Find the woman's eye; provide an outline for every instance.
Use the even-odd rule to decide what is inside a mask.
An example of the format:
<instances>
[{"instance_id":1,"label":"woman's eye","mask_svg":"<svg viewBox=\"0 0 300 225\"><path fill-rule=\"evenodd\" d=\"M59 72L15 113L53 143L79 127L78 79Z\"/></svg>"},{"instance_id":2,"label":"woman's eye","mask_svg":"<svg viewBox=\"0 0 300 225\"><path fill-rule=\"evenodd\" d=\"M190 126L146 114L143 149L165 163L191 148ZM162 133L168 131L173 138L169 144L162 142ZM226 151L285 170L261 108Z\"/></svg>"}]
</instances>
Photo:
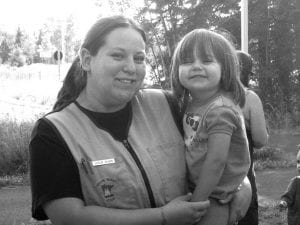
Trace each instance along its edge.
<instances>
[{"instance_id":1,"label":"woman's eye","mask_svg":"<svg viewBox=\"0 0 300 225\"><path fill-rule=\"evenodd\" d=\"M140 64L144 63L145 59L145 57L143 56L136 56L135 58L134 56L134 61L139 64Z\"/></svg>"},{"instance_id":2,"label":"woman's eye","mask_svg":"<svg viewBox=\"0 0 300 225\"><path fill-rule=\"evenodd\" d=\"M112 54L112 57L117 60L122 60L124 58L123 54L115 53L116 54Z\"/></svg>"}]
</instances>

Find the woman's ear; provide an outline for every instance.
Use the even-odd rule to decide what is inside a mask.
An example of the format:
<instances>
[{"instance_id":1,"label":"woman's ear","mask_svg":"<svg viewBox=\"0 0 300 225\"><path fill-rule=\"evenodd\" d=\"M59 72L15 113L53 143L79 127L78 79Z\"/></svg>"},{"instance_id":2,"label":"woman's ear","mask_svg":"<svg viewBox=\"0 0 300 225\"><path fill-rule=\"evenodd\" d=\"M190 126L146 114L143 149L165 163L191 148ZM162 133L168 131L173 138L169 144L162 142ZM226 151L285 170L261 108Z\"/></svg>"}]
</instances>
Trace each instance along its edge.
<instances>
[{"instance_id":1,"label":"woman's ear","mask_svg":"<svg viewBox=\"0 0 300 225\"><path fill-rule=\"evenodd\" d=\"M87 71L87 72L91 70L91 55L89 51L87 49L83 48L80 51L80 57L81 65L83 69L83 70Z\"/></svg>"}]
</instances>

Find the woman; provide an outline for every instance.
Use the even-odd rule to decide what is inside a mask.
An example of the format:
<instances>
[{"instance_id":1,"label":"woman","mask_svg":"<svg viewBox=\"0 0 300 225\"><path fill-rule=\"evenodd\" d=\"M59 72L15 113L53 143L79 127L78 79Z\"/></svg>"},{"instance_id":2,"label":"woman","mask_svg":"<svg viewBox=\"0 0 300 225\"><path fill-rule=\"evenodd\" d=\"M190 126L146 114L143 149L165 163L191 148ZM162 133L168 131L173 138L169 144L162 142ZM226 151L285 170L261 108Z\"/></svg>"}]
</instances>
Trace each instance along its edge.
<instances>
[{"instance_id":1,"label":"woman","mask_svg":"<svg viewBox=\"0 0 300 225\"><path fill-rule=\"evenodd\" d=\"M249 180L251 184L252 192L252 200L249 208L244 218L239 221L239 225L258 225L258 204L257 189L256 185L254 169L253 164L253 156L254 148L261 148L267 144L268 139L268 135L262 102L257 94L253 91L249 89L249 82L250 76L252 72L252 60L251 56L247 53L242 51L237 51L237 55L239 59L240 67L240 79L245 88L246 94L246 99L245 104L242 110L244 115L246 128L250 154L251 162L250 168L247 175Z\"/></svg>"},{"instance_id":2,"label":"woman","mask_svg":"<svg viewBox=\"0 0 300 225\"><path fill-rule=\"evenodd\" d=\"M209 202L189 202L191 195L187 195L186 184L183 141L174 121L165 96L160 90L140 90L145 74L145 34L132 20L119 16L102 18L94 24L87 34L80 50L79 56L72 65L66 77L53 111L37 122L30 144L31 176L33 202L32 211L33 217L39 219L50 219L53 224L148 224L192 224L200 220L209 205ZM247 207L249 192L248 186L244 186L244 191L240 191L232 202L234 219L239 212L237 204L242 204Z\"/></svg>"}]
</instances>

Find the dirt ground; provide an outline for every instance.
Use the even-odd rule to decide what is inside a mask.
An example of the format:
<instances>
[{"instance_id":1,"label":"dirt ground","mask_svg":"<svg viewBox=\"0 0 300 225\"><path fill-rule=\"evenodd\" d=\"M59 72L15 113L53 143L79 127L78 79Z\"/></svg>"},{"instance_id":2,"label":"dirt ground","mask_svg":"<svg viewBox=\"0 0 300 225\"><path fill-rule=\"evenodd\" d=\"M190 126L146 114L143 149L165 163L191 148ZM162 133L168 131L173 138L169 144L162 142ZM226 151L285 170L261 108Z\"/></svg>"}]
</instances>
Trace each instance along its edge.
<instances>
[{"instance_id":1,"label":"dirt ground","mask_svg":"<svg viewBox=\"0 0 300 225\"><path fill-rule=\"evenodd\" d=\"M18 225L22 222L26 224L30 221L30 208L31 200L30 187L28 186L18 186L16 187L4 187L0 189L0 224L3 225Z\"/></svg>"}]
</instances>

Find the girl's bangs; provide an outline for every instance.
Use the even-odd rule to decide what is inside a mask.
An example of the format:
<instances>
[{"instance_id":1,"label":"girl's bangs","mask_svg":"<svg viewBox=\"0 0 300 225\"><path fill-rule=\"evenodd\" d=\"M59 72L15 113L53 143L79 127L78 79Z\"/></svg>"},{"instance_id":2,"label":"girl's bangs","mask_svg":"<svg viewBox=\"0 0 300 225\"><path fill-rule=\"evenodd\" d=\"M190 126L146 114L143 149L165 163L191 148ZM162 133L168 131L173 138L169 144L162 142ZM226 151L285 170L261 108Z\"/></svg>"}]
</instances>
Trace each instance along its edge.
<instances>
[{"instance_id":1,"label":"girl's bangs","mask_svg":"<svg viewBox=\"0 0 300 225\"><path fill-rule=\"evenodd\" d=\"M191 36L189 37L191 38L186 38L186 39L182 44L179 53L179 61L180 63L184 63L187 59L194 59L195 57L195 52L197 57L201 59L205 59L210 58L213 54L212 45L211 47L210 40L206 40L207 38L203 35L196 34Z\"/></svg>"},{"instance_id":2,"label":"girl's bangs","mask_svg":"<svg viewBox=\"0 0 300 225\"><path fill-rule=\"evenodd\" d=\"M194 58L194 54L195 38L186 38L185 41L182 42L179 52L179 63L182 64L188 59L190 59Z\"/></svg>"}]
</instances>

